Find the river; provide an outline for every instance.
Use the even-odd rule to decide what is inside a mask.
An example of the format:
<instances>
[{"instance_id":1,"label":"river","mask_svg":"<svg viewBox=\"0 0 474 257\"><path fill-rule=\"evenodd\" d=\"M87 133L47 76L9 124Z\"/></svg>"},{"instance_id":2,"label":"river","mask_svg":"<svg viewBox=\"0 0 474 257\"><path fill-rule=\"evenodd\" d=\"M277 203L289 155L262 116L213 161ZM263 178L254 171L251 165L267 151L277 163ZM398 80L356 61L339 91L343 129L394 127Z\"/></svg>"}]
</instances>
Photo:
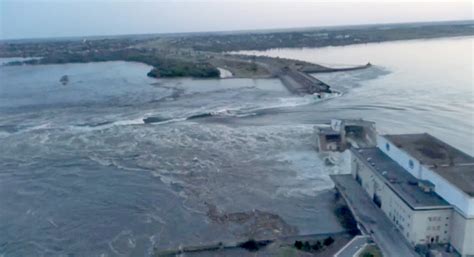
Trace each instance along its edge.
<instances>
[{"instance_id":1,"label":"river","mask_svg":"<svg viewBox=\"0 0 474 257\"><path fill-rule=\"evenodd\" d=\"M367 70L313 75L344 92L344 96L324 103L315 108L305 106L291 111L307 117L306 112L315 110L314 117L362 118L376 121L378 129L383 133L415 133L428 132L472 155L474 151L474 66L473 37L386 42L335 47L292 49L273 49L265 51L247 51L239 53L283 57L303 60L333 67L344 67L365 64L370 62L375 66Z\"/></svg>"},{"instance_id":2,"label":"river","mask_svg":"<svg viewBox=\"0 0 474 257\"><path fill-rule=\"evenodd\" d=\"M290 95L278 80L225 79L221 80L200 80L186 79L158 80L146 77L150 67L143 64L120 62L9 67L0 67L0 230L0 256L148 256L154 248L163 249L185 245L295 233L301 234L333 232L342 230L333 214L330 174L348 172L347 156L338 159L339 165L328 168L314 151L313 125L334 118L363 118L376 121L380 131L392 133L429 132L469 153L473 153L473 129L472 38L406 41L316 49L274 49L257 54L290 57L333 65L361 64L370 61L375 66L367 70L314 75L343 92L342 96L320 100L312 96L298 97ZM214 209L239 219L216 219ZM66 74L69 82L65 86L58 80Z\"/></svg>"}]
</instances>

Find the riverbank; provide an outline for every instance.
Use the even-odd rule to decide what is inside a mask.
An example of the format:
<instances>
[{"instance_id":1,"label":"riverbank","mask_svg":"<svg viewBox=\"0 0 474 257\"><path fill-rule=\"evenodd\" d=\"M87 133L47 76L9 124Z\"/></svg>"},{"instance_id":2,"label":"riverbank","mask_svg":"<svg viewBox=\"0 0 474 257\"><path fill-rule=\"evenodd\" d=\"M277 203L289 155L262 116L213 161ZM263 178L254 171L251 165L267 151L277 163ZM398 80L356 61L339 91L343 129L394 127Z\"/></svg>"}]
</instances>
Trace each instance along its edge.
<instances>
[{"instance_id":1,"label":"riverbank","mask_svg":"<svg viewBox=\"0 0 474 257\"><path fill-rule=\"evenodd\" d=\"M140 62L154 67L146 75L153 78L173 78L182 77L205 78L250 78L254 79L265 78L279 78L290 92L297 95L331 93L330 86L306 73L313 73L345 71L368 68L371 64L347 68L330 68L313 63L290 59L280 58L212 53L204 53L187 50L175 49L172 54L164 55L159 51L146 51L142 49L126 49L114 52L109 51L79 54L79 53L51 55L46 57L14 61L6 65L32 65L66 63L76 63L99 62L123 60L123 61Z\"/></svg>"},{"instance_id":2,"label":"riverbank","mask_svg":"<svg viewBox=\"0 0 474 257\"><path fill-rule=\"evenodd\" d=\"M219 242L217 243L192 246L184 246L177 249L161 250L155 249L153 257L173 257L182 254L189 256L234 256L239 257L270 256L319 257L327 257L332 256L336 253L354 237L346 232L339 232L337 233L326 233L283 237L263 240L251 240L235 242Z\"/></svg>"},{"instance_id":3,"label":"riverbank","mask_svg":"<svg viewBox=\"0 0 474 257\"><path fill-rule=\"evenodd\" d=\"M330 68L311 63L288 59L235 55L227 54L243 50L263 50L286 47L313 47L336 46L411 39L449 37L474 35L474 21L468 21L457 22L416 23L381 25L349 26L332 28L297 29L277 31L213 33L187 34L141 37L131 36L100 39L88 39L56 41L22 41L0 42L0 57L43 57L39 59L12 62L11 65L34 64L52 64L115 61L119 60L145 63L154 67L148 74L150 77L161 78L191 77L198 78L218 78L222 75L218 67L228 70L237 78L258 78L279 77L283 72L283 68L306 73L347 71L366 68L371 65L360 65L349 68Z\"/></svg>"}]
</instances>

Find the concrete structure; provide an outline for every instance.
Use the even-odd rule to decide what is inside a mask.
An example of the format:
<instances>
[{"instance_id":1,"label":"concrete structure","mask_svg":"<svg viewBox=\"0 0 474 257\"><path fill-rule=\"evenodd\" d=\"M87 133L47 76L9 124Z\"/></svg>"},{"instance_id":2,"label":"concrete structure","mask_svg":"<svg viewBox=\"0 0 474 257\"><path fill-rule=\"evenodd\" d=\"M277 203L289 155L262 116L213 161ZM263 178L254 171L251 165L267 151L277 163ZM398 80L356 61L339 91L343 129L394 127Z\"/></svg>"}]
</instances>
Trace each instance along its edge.
<instances>
[{"instance_id":1,"label":"concrete structure","mask_svg":"<svg viewBox=\"0 0 474 257\"><path fill-rule=\"evenodd\" d=\"M278 76L282 82L291 93L299 95L314 94L328 93L332 93L330 86L314 77L303 72L293 69L294 68L285 67L279 72Z\"/></svg>"},{"instance_id":2,"label":"concrete structure","mask_svg":"<svg viewBox=\"0 0 474 257\"><path fill-rule=\"evenodd\" d=\"M350 257L359 256L360 252L368 245L369 241L371 241L370 237L365 235L358 235L360 236L356 236L350 241L333 256L336 257Z\"/></svg>"},{"instance_id":3,"label":"concrete structure","mask_svg":"<svg viewBox=\"0 0 474 257\"><path fill-rule=\"evenodd\" d=\"M419 256L414 250L412 246L404 239L404 237L389 218L384 213L368 196L363 189L353 178L351 174L342 174L340 175L331 175L331 178L334 182L337 190L344 199L358 223L358 226L363 234L368 235L371 237L380 249L385 257L415 257Z\"/></svg>"},{"instance_id":4,"label":"concrete structure","mask_svg":"<svg viewBox=\"0 0 474 257\"><path fill-rule=\"evenodd\" d=\"M464 257L474 256L474 158L452 147L428 134L408 134L406 135L386 135L377 137L377 147L352 149L352 175L373 200L397 227L410 244L414 246L420 244L449 244Z\"/></svg>"},{"instance_id":5,"label":"concrete structure","mask_svg":"<svg viewBox=\"0 0 474 257\"><path fill-rule=\"evenodd\" d=\"M376 142L376 134L375 123L370 121L346 119L343 120L333 119L328 127L315 127L316 141L316 147L318 152L333 151L345 151L350 145L359 146L375 146Z\"/></svg>"}]
</instances>

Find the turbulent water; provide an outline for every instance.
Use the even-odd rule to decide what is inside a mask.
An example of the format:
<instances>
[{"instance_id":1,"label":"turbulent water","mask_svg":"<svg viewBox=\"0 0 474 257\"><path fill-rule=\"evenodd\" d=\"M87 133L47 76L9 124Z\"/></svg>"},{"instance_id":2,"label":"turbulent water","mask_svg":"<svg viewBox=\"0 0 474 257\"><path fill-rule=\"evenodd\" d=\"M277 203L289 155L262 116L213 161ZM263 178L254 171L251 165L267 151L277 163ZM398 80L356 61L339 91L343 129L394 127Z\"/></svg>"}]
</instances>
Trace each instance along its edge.
<instances>
[{"instance_id":1,"label":"turbulent water","mask_svg":"<svg viewBox=\"0 0 474 257\"><path fill-rule=\"evenodd\" d=\"M147 256L156 248L163 249L183 245L297 233L302 234L341 231L332 210L331 182L328 175L347 171L347 161L341 157L339 166L327 167L313 150L313 125L331 118L364 118L376 121L380 130L386 132L429 132L473 154L473 131L472 38L413 41L317 49L281 49L258 53L303 59L333 65L372 62L376 66L362 71L315 75L343 92L342 96L320 100L312 96L298 97L290 95L278 80L225 79L221 80L157 80L145 77L150 67L141 64L120 62L12 67L0 67L0 245L0 256ZM59 81L65 74L69 81L64 85Z\"/></svg>"}]
</instances>

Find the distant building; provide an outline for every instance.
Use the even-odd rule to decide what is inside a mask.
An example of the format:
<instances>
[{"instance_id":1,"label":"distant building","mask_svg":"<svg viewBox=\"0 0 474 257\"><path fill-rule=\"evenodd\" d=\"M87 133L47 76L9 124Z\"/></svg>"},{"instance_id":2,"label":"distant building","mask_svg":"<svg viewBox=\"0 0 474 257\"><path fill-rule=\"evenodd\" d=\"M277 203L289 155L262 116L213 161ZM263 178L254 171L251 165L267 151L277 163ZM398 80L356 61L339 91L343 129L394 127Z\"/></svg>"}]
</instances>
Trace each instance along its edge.
<instances>
[{"instance_id":1,"label":"distant building","mask_svg":"<svg viewBox=\"0 0 474 257\"><path fill-rule=\"evenodd\" d=\"M412 245L441 244L450 244L462 257L474 257L474 158L428 134L407 134L405 135L393 135L377 136L377 147L363 148L351 148L352 155L351 166L352 175Z\"/></svg>"}]
</instances>

